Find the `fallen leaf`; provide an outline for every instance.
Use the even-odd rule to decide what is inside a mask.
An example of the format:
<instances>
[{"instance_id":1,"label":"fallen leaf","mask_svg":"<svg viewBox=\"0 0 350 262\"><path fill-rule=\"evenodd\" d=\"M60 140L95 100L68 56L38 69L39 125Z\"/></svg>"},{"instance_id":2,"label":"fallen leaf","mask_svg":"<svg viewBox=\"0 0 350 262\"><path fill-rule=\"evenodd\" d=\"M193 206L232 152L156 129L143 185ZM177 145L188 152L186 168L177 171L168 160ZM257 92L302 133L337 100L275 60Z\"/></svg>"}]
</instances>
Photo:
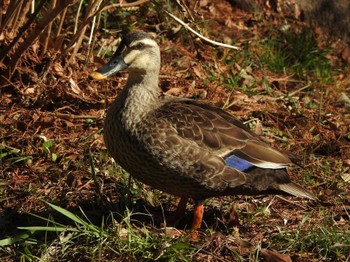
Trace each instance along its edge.
<instances>
[{"instance_id":1,"label":"fallen leaf","mask_svg":"<svg viewBox=\"0 0 350 262\"><path fill-rule=\"evenodd\" d=\"M272 251L267 249L263 249L262 248L261 253L264 258L264 261L269 262L292 262L292 261L289 255L283 254L281 254L275 251Z\"/></svg>"},{"instance_id":2,"label":"fallen leaf","mask_svg":"<svg viewBox=\"0 0 350 262\"><path fill-rule=\"evenodd\" d=\"M341 93L341 94L337 101L336 100L336 105L339 106L345 106L345 107L350 109L350 99L345 93Z\"/></svg>"},{"instance_id":3,"label":"fallen leaf","mask_svg":"<svg viewBox=\"0 0 350 262\"><path fill-rule=\"evenodd\" d=\"M169 95L173 95L176 96L180 95L183 89L184 88L179 87L175 87L173 88L172 88L165 92L165 94Z\"/></svg>"},{"instance_id":4,"label":"fallen leaf","mask_svg":"<svg viewBox=\"0 0 350 262\"><path fill-rule=\"evenodd\" d=\"M55 63L53 66L54 71L58 74L56 75L63 76L64 70L61 64L59 63Z\"/></svg>"},{"instance_id":5,"label":"fallen leaf","mask_svg":"<svg viewBox=\"0 0 350 262\"><path fill-rule=\"evenodd\" d=\"M350 182L350 173L343 173L342 175L341 173L341 178L346 182Z\"/></svg>"},{"instance_id":6,"label":"fallen leaf","mask_svg":"<svg viewBox=\"0 0 350 262\"><path fill-rule=\"evenodd\" d=\"M72 78L69 78L69 80L70 86L72 90L75 94L79 95L83 92L81 90Z\"/></svg>"},{"instance_id":7,"label":"fallen leaf","mask_svg":"<svg viewBox=\"0 0 350 262\"><path fill-rule=\"evenodd\" d=\"M198 76L196 77L199 77L199 79L205 79L206 75L201 64L196 64L193 68L194 73Z\"/></svg>"}]
</instances>

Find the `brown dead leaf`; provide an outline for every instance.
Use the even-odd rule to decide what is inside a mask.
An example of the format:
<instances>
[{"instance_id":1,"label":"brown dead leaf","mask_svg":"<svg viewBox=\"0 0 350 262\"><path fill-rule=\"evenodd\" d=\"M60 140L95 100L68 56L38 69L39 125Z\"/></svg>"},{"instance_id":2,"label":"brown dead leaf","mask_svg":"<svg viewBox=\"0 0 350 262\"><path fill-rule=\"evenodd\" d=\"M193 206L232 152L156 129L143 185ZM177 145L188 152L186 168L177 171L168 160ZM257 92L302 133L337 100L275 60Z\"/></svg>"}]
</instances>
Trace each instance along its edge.
<instances>
[{"instance_id":1,"label":"brown dead leaf","mask_svg":"<svg viewBox=\"0 0 350 262\"><path fill-rule=\"evenodd\" d=\"M196 77L198 77L203 80L204 79L206 78L206 75L201 64L196 64L193 68L194 73L198 76Z\"/></svg>"},{"instance_id":2,"label":"brown dead leaf","mask_svg":"<svg viewBox=\"0 0 350 262\"><path fill-rule=\"evenodd\" d=\"M336 102L336 105L339 106L345 106L345 107L350 109L350 98L346 95L348 94L342 93L341 94Z\"/></svg>"},{"instance_id":3,"label":"brown dead leaf","mask_svg":"<svg viewBox=\"0 0 350 262\"><path fill-rule=\"evenodd\" d=\"M69 78L69 80L70 86L72 90L75 94L80 95L82 92L80 88L79 87L72 78Z\"/></svg>"},{"instance_id":4,"label":"brown dead leaf","mask_svg":"<svg viewBox=\"0 0 350 262\"><path fill-rule=\"evenodd\" d=\"M253 75L252 74L252 68L249 66L248 66L245 68L240 67L237 63L236 66L239 71L239 76L243 78L244 79L243 84L244 85L249 87L253 85L253 84L257 82L257 81Z\"/></svg>"},{"instance_id":5,"label":"brown dead leaf","mask_svg":"<svg viewBox=\"0 0 350 262\"><path fill-rule=\"evenodd\" d=\"M258 118L256 121L255 132L256 134L261 135L262 135L263 131L262 132L263 127L261 122Z\"/></svg>"},{"instance_id":6,"label":"brown dead leaf","mask_svg":"<svg viewBox=\"0 0 350 262\"><path fill-rule=\"evenodd\" d=\"M54 63L53 68L57 75L62 76L64 75L64 70L61 64L59 63Z\"/></svg>"},{"instance_id":7,"label":"brown dead leaf","mask_svg":"<svg viewBox=\"0 0 350 262\"><path fill-rule=\"evenodd\" d=\"M349 46L346 46L342 52L341 54L342 58L345 62L350 63L350 50Z\"/></svg>"},{"instance_id":8,"label":"brown dead leaf","mask_svg":"<svg viewBox=\"0 0 350 262\"><path fill-rule=\"evenodd\" d=\"M205 99L207 97L208 93L205 89L196 89L195 92L196 97L200 98L201 99Z\"/></svg>"},{"instance_id":9,"label":"brown dead leaf","mask_svg":"<svg viewBox=\"0 0 350 262\"><path fill-rule=\"evenodd\" d=\"M36 88L32 87L28 88L26 88L23 92L24 95L28 95L33 94L36 92Z\"/></svg>"},{"instance_id":10,"label":"brown dead leaf","mask_svg":"<svg viewBox=\"0 0 350 262\"><path fill-rule=\"evenodd\" d=\"M251 251L252 253L252 244L248 241L241 239L240 240L236 240L236 244L238 245L238 248L240 255L248 255Z\"/></svg>"},{"instance_id":11,"label":"brown dead leaf","mask_svg":"<svg viewBox=\"0 0 350 262\"><path fill-rule=\"evenodd\" d=\"M263 249L262 248L261 253L265 260L263 261L270 262L292 262L292 261L289 255L283 254L281 254L275 251L272 251L267 249Z\"/></svg>"},{"instance_id":12,"label":"brown dead leaf","mask_svg":"<svg viewBox=\"0 0 350 262\"><path fill-rule=\"evenodd\" d=\"M178 96L179 95L182 93L183 87L175 87L173 88L172 88L165 92L165 94L170 95Z\"/></svg>"},{"instance_id":13,"label":"brown dead leaf","mask_svg":"<svg viewBox=\"0 0 350 262\"><path fill-rule=\"evenodd\" d=\"M208 5L209 4L209 0L200 0L199 2L199 6L202 7L204 7Z\"/></svg>"},{"instance_id":14,"label":"brown dead leaf","mask_svg":"<svg viewBox=\"0 0 350 262\"><path fill-rule=\"evenodd\" d=\"M342 175L341 173L341 178L346 182L350 182L350 173L343 173Z\"/></svg>"}]
</instances>

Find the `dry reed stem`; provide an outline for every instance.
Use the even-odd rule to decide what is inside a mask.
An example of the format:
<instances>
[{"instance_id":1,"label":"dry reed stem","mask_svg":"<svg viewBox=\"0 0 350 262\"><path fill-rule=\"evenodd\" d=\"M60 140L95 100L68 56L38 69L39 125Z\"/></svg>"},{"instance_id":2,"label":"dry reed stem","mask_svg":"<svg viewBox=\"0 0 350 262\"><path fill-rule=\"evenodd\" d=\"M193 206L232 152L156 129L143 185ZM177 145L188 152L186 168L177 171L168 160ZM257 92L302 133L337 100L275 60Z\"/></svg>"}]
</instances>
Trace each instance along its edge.
<instances>
[{"instance_id":1,"label":"dry reed stem","mask_svg":"<svg viewBox=\"0 0 350 262\"><path fill-rule=\"evenodd\" d=\"M70 43L66 49L62 51L62 56L66 56L69 52L74 44L80 47L81 43L79 39L80 38L81 38L81 42L84 35L82 34L83 30L85 34L86 27L98 13L115 7L125 8L138 6L151 1L149 0L141 0L131 3L120 3L116 4L108 5L109 1L105 0L103 1L102 1L98 8L94 10L94 12L90 11L93 9L89 9L88 14L91 14L85 17L83 22L81 22L78 28L76 33L71 37L70 42ZM77 51L73 51L73 55L71 57L70 61L74 60L74 57ZM75 47L75 50L78 50L78 47Z\"/></svg>"},{"instance_id":2,"label":"dry reed stem","mask_svg":"<svg viewBox=\"0 0 350 262\"><path fill-rule=\"evenodd\" d=\"M67 14L68 7L66 7L63 11L60 16L59 23L59 24L56 31L55 37L54 50L58 50L62 49L63 42L64 38L64 35L61 35L62 27L63 29L63 24Z\"/></svg>"},{"instance_id":3,"label":"dry reed stem","mask_svg":"<svg viewBox=\"0 0 350 262\"><path fill-rule=\"evenodd\" d=\"M10 23L10 26L14 18L16 10L18 9L21 3L21 2L14 1L10 1L6 11L6 13L2 22L2 26L0 29L0 33L4 33L2 32L7 28ZM1 2L3 2L2 0Z\"/></svg>"},{"instance_id":4,"label":"dry reed stem","mask_svg":"<svg viewBox=\"0 0 350 262\"><path fill-rule=\"evenodd\" d=\"M8 26L8 28L12 30L13 33L15 33L18 28L16 24L18 23L18 22L22 7L24 1L22 0L23 1L18 1L17 4L16 9L15 9Z\"/></svg>"},{"instance_id":5,"label":"dry reed stem","mask_svg":"<svg viewBox=\"0 0 350 262\"><path fill-rule=\"evenodd\" d=\"M78 35L73 51L69 59L69 63L70 63L74 62L76 54L77 54L79 50L82 43L83 39L84 38L88 23L85 22L87 21L91 21L91 18L94 18L97 13L96 14L96 10L98 10L100 5L102 4L102 0L98 1L95 1L89 2L88 8L86 14L84 18L83 26L79 27L79 30L77 31Z\"/></svg>"},{"instance_id":6,"label":"dry reed stem","mask_svg":"<svg viewBox=\"0 0 350 262\"><path fill-rule=\"evenodd\" d=\"M33 22L43 6L47 0L42 0L34 12L25 24L19 30L16 36L15 36L10 44L4 48L2 50L0 53L0 61L1 61L7 56L9 52L15 45L17 43L24 33L30 26ZM8 8L6 15L7 16L11 16L11 15L14 11L14 9L11 10L13 11L9 11L10 8ZM4 31L6 29L5 25L4 27ZM3 33L1 30L0 33ZM6 17L5 20L7 20Z\"/></svg>"},{"instance_id":7,"label":"dry reed stem","mask_svg":"<svg viewBox=\"0 0 350 262\"><path fill-rule=\"evenodd\" d=\"M29 1L24 1L24 2L21 7L21 10L19 10L19 15L14 26L12 30L16 30L13 32L18 32L18 29L24 25L26 20L26 16L30 9L31 2Z\"/></svg>"},{"instance_id":8,"label":"dry reed stem","mask_svg":"<svg viewBox=\"0 0 350 262\"><path fill-rule=\"evenodd\" d=\"M40 20L36 26L30 33L26 39L25 43L24 41L15 52L8 66L6 73L6 77L10 79L16 67L19 60L22 55L27 49L37 38L40 34L47 26L51 22L68 6L73 3L74 0L69 0L65 1L59 1L59 4L53 9L51 13L47 14Z\"/></svg>"},{"instance_id":9,"label":"dry reed stem","mask_svg":"<svg viewBox=\"0 0 350 262\"><path fill-rule=\"evenodd\" d=\"M100 9L98 12L101 12L107 10L111 8L119 7L122 8L126 8L138 6L151 1L152 0L140 0L130 3L125 2L127 3L120 2L122 3L113 4L106 6Z\"/></svg>"},{"instance_id":10,"label":"dry reed stem","mask_svg":"<svg viewBox=\"0 0 350 262\"><path fill-rule=\"evenodd\" d=\"M51 21L46 28L45 31L44 46L43 44L42 54L45 54L47 50L51 34L52 26L52 21ZM51 5L50 3L50 8L49 13L53 12L52 11L56 6L56 0L52 0Z\"/></svg>"},{"instance_id":11,"label":"dry reed stem","mask_svg":"<svg viewBox=\"0 0 350 262\"><path fill-rule=\"evenodd\" d=\"M0 1L0 33L2 32L1 27L2 29L3 22L2 24L4 9L4 1Z\"/></svg>"}]
</instances>

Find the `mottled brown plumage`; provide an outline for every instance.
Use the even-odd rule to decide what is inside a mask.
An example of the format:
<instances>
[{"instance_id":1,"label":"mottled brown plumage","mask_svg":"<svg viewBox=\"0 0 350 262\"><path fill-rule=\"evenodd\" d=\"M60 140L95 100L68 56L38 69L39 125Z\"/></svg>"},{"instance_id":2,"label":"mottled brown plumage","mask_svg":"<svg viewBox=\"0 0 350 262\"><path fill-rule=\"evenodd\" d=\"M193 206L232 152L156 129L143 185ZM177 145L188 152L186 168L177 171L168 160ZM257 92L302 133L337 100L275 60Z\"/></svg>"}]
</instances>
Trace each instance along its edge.
<instances>
[{"instance_id":1,"label":"mottled brown plumage","mask_svg":"<svg viewBox=\"0 0 350 262\"><path fill-rule=\"evenodd\" d=\"M101 79L128 67L129 75L126 85L109 109L107 115L104 128L104 137L107 148L114 159L128 172L137 179L148 185L168 193L182 197L190 197L197 201L216 196L243 194L247 195L266 194L290 194L311 199L316 199L313 195L295 183L291 181L285 169L293 163L288 156L269 146L243 124L225 111L198 101L162 95L158 86L158 80L160 65L160 53L159 48L154 38L145 32L134 32L126 35L121 42L115 54L106 66L91 74L92 78Z\"/></svg>"}]
</instances>

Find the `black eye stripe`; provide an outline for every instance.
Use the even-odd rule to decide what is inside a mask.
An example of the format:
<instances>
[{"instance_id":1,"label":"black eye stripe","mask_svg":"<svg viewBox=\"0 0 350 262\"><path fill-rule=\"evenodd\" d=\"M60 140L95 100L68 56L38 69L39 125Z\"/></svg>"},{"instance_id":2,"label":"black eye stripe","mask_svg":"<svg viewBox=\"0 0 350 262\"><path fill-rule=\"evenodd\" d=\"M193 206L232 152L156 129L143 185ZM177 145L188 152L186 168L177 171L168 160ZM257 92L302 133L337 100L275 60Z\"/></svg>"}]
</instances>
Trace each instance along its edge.
<instances>
[{"instance_id":1,"label":"black eye stripe","mask_svg":"<svg viewBox=\"0 0 350 262\"><path fill-rule=\"evenodd\" d=\"M131 47L129 47L129 49L134 50L144 50L144 49L152 47L152 46L141 42Z\"/></svg>"},{"instance_id":2,"label":"black eye stripe","mask_svg":"<svg viewBox=\"0 0 350 262\"><path fill-rule=\"evenodd\" d=\"M132 46L128 45L125 45L125 48L123 52L124 57L131 53L134 50L140 50L138 51L144 50L148 48L152 48L154 46L147 44L146 44L142 42L141 42L139 43L138 43Z\"/></svg>"}]
</instances>

